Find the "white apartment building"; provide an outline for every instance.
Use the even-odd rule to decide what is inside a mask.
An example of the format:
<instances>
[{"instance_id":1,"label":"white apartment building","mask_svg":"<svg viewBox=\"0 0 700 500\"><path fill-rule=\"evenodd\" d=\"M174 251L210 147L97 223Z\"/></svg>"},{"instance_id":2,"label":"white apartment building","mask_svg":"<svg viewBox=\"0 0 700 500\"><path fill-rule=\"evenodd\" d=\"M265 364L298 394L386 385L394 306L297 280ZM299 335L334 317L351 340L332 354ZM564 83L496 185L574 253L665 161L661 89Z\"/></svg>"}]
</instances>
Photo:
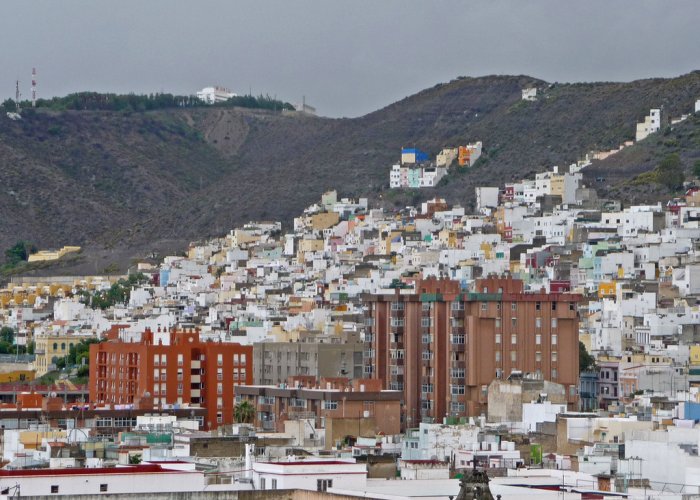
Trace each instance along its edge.
<instances>
[{"instance_id":1,"label":"white apartment building","mask_svg":"<svg viewBox=\"0 0 700 500\"><path fill-rule=\"evenodd\" d=\"M640 141L644 139L649 135L660 130L661 122L661 113L660 109L651 109L649 115L645 116L644 121L637 124L636 131L636 141Z\"/></svg>"}]
</instances>

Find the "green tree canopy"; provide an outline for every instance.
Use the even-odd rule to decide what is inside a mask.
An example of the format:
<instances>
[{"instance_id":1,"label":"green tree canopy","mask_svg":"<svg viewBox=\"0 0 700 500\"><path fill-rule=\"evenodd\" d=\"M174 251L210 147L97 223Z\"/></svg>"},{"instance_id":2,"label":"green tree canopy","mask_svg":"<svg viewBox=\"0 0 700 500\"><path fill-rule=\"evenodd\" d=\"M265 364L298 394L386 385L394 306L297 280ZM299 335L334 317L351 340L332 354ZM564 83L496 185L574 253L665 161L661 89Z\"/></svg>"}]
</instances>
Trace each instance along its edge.
<instances>
[{"instance_id":1,"label":"green tree canopy","mask_svg":"<svg viewBox=\"0 0 700 500\"><path fill-rule=\"evenodd\" d=\"M37 249L35 244L21 240L5 251L5 255L7 263L14 266L23 261L27 261L29 256L33 253L36 253Z\"/></svg>"},{"instance_id":2,"label":"green tree canopy","mask_svg":"<svg viewBox=\"0 0 700 500\"><path fill-rule=\"evenodd\" d=\"M696 177L700 178L700 160L697 160L694 164L693 168L693 172Z\"/></svg>"},{"instance_id":3,"label":"green tree canopy","mask_svg":"<svg viewBox=\"0 0 700 500\"><path fill-rule=\"evenodd\" d=\"M579 341L579 371L582 372L587 371L591 369L595 366L595 358L589 354L583 342Z\"/></svg>"},{"instance_id":4,"label":"green tree canopy","mask_svg":"<svg viewBox=\"0 0 700 500\"><path fill-rule=\"evenodd\" d=\"M9 344L14 344L15 332L11 327L5 326L0 329L0 340Z\"/></svg>"},{"instance_id":5,"label":"green tree canopy","mask_svg":"<svg viewBox=\"0 0 700 500\"><path fill-rule=\"evenodd\" d=\"M234 418L237 423L252 423L254 418L255 410L253 406L247 401L243 401L235 405L234 412Z\"/></svg>"},{"instance_id":6,"label":"green tree canopy","mask_svg":"<svg viewBox=\"0 0 700 500\"><path fill-rule=\"evenodd\" d=\"M671 190L675 190L682 186L685 179L685 175L682 166L680 157L677 153L673 153L666 156L659 164L656 170L658 182Z\"/></svg>"}]
</instances>

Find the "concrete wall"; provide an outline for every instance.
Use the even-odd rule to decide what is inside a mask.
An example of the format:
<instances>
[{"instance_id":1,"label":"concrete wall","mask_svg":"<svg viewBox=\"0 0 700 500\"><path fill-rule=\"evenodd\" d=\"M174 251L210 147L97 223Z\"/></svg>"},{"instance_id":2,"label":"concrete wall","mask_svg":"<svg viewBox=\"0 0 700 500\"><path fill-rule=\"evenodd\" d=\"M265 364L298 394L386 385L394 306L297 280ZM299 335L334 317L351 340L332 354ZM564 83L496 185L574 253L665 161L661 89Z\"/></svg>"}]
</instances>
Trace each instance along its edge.
<instances>
[{"instance_id":1,"label":"concrete wall","mask_svg":"<svg viewBox=\"0 0 700 500\"><path fill-rule=\"evenodd\" d=\"M71 495L71 498L82 500L183 500L264 500L270 499L279 500L316 500L332 498L340 500L348 500L357 498L343 495L300 490L267 490L263 491L218 491L178 493L114 494ZM32 500L55 500L58 495L25 496L21 498ZM3 495L0 499L5 499Z\"/></svg>"}]
</instances>

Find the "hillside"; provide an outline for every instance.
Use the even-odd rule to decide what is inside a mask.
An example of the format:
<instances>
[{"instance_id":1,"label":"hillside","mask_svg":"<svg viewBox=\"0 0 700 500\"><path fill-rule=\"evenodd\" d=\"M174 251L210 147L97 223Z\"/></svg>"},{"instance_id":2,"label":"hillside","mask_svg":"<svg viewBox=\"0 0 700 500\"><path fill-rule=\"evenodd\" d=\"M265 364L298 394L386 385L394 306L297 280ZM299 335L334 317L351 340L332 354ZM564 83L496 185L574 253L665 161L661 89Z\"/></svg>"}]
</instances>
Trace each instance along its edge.
<instances>
[{"instance_id":1,"label":"hillside","mask_svg":"<svg viewBox=\"0 0 700 500\"><path fill-rule=\"evenodd\" d=\"M626 83L550 84L524 76L497 76L459 79L428 89L357 119L333 119L282 115L267 111L232 108L199 108L138 112L27 110L20 122L0 116L0 172L3 194L0 198L0 247L6 248L19 239L27 239L42 247L81 243L97 250L107 259L153 249L164 243L175 247L189 240L223 233L237 224L253 219L279 219L287 223L305 206L317 200L324 189L337 188L342 196L368 195L373 201L395 206L439 195L471 207L475 185L499 185L557 164L566 165L592 149L607 149L633 137L635 124L653 107L661 107L672 117L687 112L700 95L700 71L672 79L652 79ZM484 141L484 159L473 171L451 175L438 188L405 193L387 190L389 166L397 160L401 146L416 146L434 155L440 148L478 140ZM643 163L634 149L668 147L652 138L595 167L623 169L653 164L656 153L648 152ZM535 84L541 91L537 102L520 101L521 88ZM688 162L697 148L696 141L677 142Z\"/></svg>"}]
</instances>

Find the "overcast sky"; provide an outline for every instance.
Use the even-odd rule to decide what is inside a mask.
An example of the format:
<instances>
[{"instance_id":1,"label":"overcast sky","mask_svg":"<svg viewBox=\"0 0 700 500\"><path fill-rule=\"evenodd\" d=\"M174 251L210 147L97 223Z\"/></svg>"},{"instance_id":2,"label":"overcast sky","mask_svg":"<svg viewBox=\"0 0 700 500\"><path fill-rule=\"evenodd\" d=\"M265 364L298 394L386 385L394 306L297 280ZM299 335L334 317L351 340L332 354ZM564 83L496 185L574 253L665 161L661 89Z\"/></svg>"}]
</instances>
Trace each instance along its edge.
<instances>
[{"instance_id":1,"label":"overcast sky","mask_svg":"<svg viewBox=\"0 0 700 500\"><path fill-rule=\"evenodd\" d=\"M221 84L239 93L266 93L291 102L300 102L302 95L325 116L357 116L379 108L422 89L461 76L496 74L526 74L552 81L631 80L641 78L678 75L700 68L700 0L568 0L357 0L351 1L329 0L117 0L2 0L0 7L0 98L14 97L15 79L19 79L24 98L30 95L31 67L37 66L40 98L84 90L146 93L162 91L187 95L207 85Z\"/></svg>"}]
</instances>

